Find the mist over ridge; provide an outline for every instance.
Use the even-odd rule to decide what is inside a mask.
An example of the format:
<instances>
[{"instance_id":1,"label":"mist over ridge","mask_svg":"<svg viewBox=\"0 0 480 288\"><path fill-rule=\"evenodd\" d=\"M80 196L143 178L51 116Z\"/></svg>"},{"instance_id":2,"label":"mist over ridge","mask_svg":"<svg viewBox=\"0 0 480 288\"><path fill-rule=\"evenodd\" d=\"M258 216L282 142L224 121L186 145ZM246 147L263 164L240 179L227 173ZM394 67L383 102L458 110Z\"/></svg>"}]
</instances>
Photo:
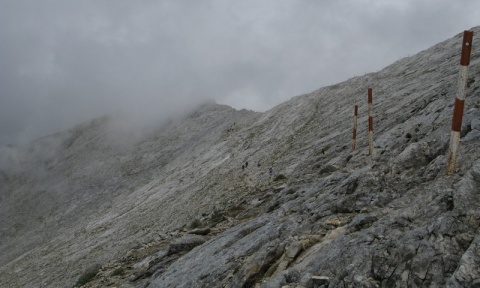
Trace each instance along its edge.
<instances>
[{"instance_id":1,"label":"mist over ridge","mask_svg":"<svg viewBox=\"0 0 480 288\"><path fill-rule=\"evenodd\" d=\"M39 137L62 131L93 118L124 110L139 118L176 114L182 106L203 99L211 99L238 109L247 109L264 112L296 95L300 95L353 77L376 71L397 60L416 53L463 30L478 24L480 5L477 0L465 0L460 3L444 0L434 2L407 0L400 3L381 1L348 1L340 2L314 1L296 2L285 0L259 2L250 0L240 2L209 0L200 2L163 0L135 2L120 0L113 3L90 0L76 2L3 0L0 4L0 126L0 145L27 143Z\"/></svg>"},{"instance_id":2,"label":"mist over ridge","mask_svg":"<svg viewBox=\"0 0 480 288\"><path fill-rule=\"evenodd\" d=\"M117 286L130 287L295 287L308 288L323 285L335 287L427 287L434 286L469 287L480 283L479 227L480 149L480 38L475 36L468 76L458 165L454 175L445 175L446 157L451 129L453 107L457 86L462 32L414 55L402 58L376 72L365 74L294 97L263 112L235 108L212 101L202 102L165 121L156 120L156 106L152 107L153 114L141 115L135 122L120 112L94 118L57 133L39 138L25 146L3 146L0 153L10 153L11 158L0 156L0 244L0 286L91 287ZM373 89L374 153L368 154L368 87ZM359 107L357 148L352 150L353 106ZM480 27L473 27L474 35L480 35Z\"/></svg>"}]
</instances>

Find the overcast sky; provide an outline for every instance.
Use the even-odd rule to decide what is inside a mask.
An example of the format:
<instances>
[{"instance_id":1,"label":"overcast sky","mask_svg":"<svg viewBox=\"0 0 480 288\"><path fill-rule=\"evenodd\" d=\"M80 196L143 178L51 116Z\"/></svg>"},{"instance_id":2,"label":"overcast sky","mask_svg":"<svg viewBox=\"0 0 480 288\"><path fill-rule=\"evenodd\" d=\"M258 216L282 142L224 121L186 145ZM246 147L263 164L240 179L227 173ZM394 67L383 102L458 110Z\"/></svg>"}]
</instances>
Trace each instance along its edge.
<instances>
[{"instance_id":1,"label":"overcast sky","mask_svg":"<svg viewBox=\"0 0 480 288\"><path fill-rule=\"evenodd\" d=\"M178 112L181 106L203 99L214 99L218 103L259 111L264 111L295 96L369 72L377 71L403 57L414 54L467 29L480 24L480 1L476 0L260 0L85 0L70 1L54 0L0 0L0 144L15 143L68 128L79 122L108 113L125 110L150 119Z\"/></svg>"}]
</instances>

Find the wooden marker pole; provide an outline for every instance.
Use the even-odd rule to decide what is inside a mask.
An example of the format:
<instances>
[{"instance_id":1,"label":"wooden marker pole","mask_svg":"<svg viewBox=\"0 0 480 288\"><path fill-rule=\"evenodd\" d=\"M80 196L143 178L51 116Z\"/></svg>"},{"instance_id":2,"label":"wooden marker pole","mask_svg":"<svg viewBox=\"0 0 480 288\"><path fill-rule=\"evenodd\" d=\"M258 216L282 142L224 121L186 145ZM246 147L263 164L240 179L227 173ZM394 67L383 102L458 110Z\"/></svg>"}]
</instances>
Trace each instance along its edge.
<instances>
[{"instance_id":1,"label":"wooden marker pole","mask_svg":"<svg viewBox=\"0 0 480 288\"><path fill-rule=\"evenodd\" d=\"M369 124L369 155L373 155L373 121L372 102L372 88L368 88L368 100L369 118L368 120Z\"/></svg>"},{"instance_id":2,"label":"wooden marker pole","mask_svg":"<svg viewBox=\"0 0 480 288\"><path fill-rule=\"evenodd\" d=\"M356 141L357 129L357 125L358 109L358 105L355 105L354 110L354 120L353 135L353 139L352 150L355 150L356 146Z\"/></svg>"},{"instance_id":3,"label":"wooden marker pole","mask_svg":"<svg viewBox=\"0 0 480 288\"><path fill-rule=\"evenodd\" d=\"M466 91L468 67L470 60L471 51L473 36L473 31L464 31L462 48L461 53L460 67L458 81L458 92L455 101L452 122L452 128L448 154L446 174L449 175L455 172L459 146L460 142L461 129Z\"/></svg>"}]
</instances>

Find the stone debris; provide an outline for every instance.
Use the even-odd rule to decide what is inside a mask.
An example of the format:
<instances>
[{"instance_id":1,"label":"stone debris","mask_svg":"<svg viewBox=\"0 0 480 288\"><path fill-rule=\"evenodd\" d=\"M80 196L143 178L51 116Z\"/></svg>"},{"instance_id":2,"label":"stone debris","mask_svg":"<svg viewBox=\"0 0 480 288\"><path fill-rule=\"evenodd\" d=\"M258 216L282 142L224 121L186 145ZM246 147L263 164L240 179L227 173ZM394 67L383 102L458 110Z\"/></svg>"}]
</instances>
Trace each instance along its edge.
<instances>
[{"instance_id":1,"label":"stone debris","mask_svg":"<svg viewBox=\"0 0 480 288\"><path fill-rule=\"evenodd\" d=\"M188 235L188 234L173 240L170 245L168 250L168 254L174 254L185 251L188 251L199 245L203 244L206 241L205 238L199 235Z\"/></svg>"},{"instance_id":2,"label":"stone debris","mask_svg":"<svg viewBox=\"0 0 480 288\"><path fill-rule=\"evenodd\" d=\"M450 176L445 176L445 158L451 126L451 115L458 73L459 34L414 56L401 59L381 71L368 74L294 98L264 113L236 109L213 103L205 103L186 116L158 126L155 131L127 144L111 140L126 139L112 129L118 119L112 116L97 119L63 132L40 139L26 148L12 147L0 150L0 219L0 287L72 287L77 283L87 287L302 287L480 287L480 252L480 50L474 48L470 68L465 111L457 172ZM365 95L368 87L374 87L375 147L373 157L368 154L368 139L362 111L366 111ZM357 148L351 152L351 109L354 104L360 105ZM480 47L480 37L474 37L474 47ZM473 33L480 36L480 26Z\"/></svg>"}]
</instances>

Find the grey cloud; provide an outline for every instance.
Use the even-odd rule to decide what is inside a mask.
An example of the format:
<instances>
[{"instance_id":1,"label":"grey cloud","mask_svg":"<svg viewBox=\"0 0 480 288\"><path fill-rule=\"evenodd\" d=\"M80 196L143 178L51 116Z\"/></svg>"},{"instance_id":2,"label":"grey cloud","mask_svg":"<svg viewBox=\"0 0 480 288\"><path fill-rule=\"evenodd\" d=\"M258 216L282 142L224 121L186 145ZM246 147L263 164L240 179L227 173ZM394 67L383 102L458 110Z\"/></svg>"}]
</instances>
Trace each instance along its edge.
<instances>
[{"instance_id":1,"label":"grey cloud","mask_svg":"<svg viewBox=\"0 0 480 288\"><path fill-rule=\"evenodd\" d=\"M351 1L292 1L288 0L244 1L194 1L190 0L178 1L65 1L1 0L0 5L0 123L0 143L16 142L67 128L79 122L115 111L124 110L139 118L156 121L182 110L183 105L209 98L239 108L264 111L294 96L362 74L380 69L401 57L415 53L478 24L480 3L476 1L377 1L373 0Z\"/></svg>"}]
</instances>

